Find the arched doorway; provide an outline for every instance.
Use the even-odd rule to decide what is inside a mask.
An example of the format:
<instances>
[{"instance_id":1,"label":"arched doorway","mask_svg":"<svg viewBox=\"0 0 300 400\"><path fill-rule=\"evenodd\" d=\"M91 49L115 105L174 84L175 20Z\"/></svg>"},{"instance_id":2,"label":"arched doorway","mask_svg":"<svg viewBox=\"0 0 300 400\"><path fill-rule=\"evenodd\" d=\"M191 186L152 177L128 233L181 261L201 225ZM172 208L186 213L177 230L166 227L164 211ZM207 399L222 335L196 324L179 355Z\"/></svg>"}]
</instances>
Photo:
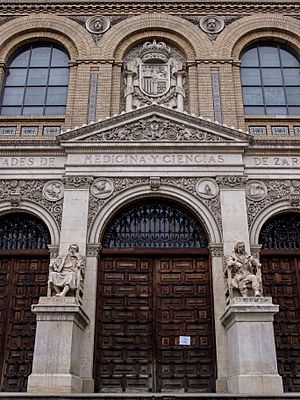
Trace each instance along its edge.
<instances>
[{"instance_id":1,"label":"arched doorway","mask_svg":"<svg viewBox=\"0 0 300 400\"><path fill-rule=\"evenodd\" d=\"M272 296L273 302L279 305L279 312L275 316L274 326L278 367L279 373L283 379L284 390L290 392L300 392L300 213L283 213L275 216L266 222L262 227L259 238L259 242L262 246L261 255L264 296Z\"/></svg>"},{"instance_id":2,"label":"arched doorway","mask_svg":"<svg viewBox=\"0 0 300 400\"><path fill-rule=\"evenodd\" d=\"M173 202L159 199L148 199L133 203L120 211L109 223L102 240L102 250L98 283L94 371L96 391L192 391L213 392L215 388L215 355L211 280L209 264L207 236L202 226L191 212Z\"/></svg>"},{"instance_id":3,"label":"arched doorway","mask_svg":"<svg viewBox=\"0 0 300 400\"><path fill-rule=\"evenodd\" d=\"M49 252L46 245L50 243L50 234L44 223L37 218L27 213L11 213L3 215L0 219L0 390L16 392L26 391L28 376L31 372L34 346L36 324L34 315L31 311L31 304L37 303L40 296L46 295L49 264Z\"/></svg>"}]
</instances>

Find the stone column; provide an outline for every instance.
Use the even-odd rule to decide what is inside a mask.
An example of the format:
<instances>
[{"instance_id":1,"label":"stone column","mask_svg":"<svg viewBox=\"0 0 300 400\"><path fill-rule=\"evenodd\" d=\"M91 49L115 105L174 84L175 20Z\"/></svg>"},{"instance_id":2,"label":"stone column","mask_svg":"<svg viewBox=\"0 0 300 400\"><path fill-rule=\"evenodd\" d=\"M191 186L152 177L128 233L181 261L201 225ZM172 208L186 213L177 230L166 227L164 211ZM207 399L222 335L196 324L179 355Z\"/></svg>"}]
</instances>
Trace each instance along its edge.
<instances>
[{"instance_id":1,"label":"stone column","mask_svg":"<svg viewBox=\"0 0 300 400\"><path fill-rule=\"evenodd\" d=\"M250 297L246 298L238 297L234 297L231 301L221 319L222 322L227 332L228 338L229 366L228 389L230 393L246 393L252 395L275 394L283 393L282 378L278 376L273 325L273 316L279 310L279 306L272 304L272 299L269 297Z\"/></svg>"},{"instance_id":2,"label":"stone column","mask_svg":"<svg viewBox=\"0 0 300 400\"><path fill-rule=\"evenodd\" d=\"M89 319L81 307L76 301L74 297L41 297L38 304L32 306L32 310L37 316L37 324L32 374L29 377L27 390L31 393L71 393L82 392L82 380L80 376L80 371L82 352L81 342L84 328L88 325Z\"/></svg>"},{"instance_id":3,"label":"stone column","mask_svg":"<svg viewBox=\"0 0 300 400\"><path fill-rule=\"evenodd\" d=\"M176 84L177 102L177 110L182 112L183 110L184 112L184 94L183 81L183 77L185 73L184 71L178 71L176 74Z\"/></svg>"},{"instance_id":4,"label":"stone column","mask_svg":"<svg viewBox=\"0 0 300 400\"><path fill-rule=\"evenodd\" d=\"M228 390L227 386L228 366L228 359L227 340L226 333L220 319L224 312L225 305L224 288L223 259L223 244L209 244L211 258L213 291L214 313L215 332L217 365L217 371L216 392L227 392Z\"/></svg>"},{"instance_id":5,"label":"stone column","mask_svg":"<svg viewBox=\"0 0 300 400\"><path fill-rule=\"evenodd\" d=\"M134 88L133 87L133 81L134 73L131 71L127 71L126 74L126 86L124 94L125 96L125 111L128 112L132 110L132 104Z\"/></svg>"},{"instance_id":6,"label":"stone column","mask_svg":"<svg viewBox=\"0 0 300 400\"><path fill-rule=\"evenodd\" d=\"M100 245L98 244L87 244L87 261L85 274L83 306L89 317L89 325L86 327L83 338L82 343L81 371L83 382L83 392L91 393L94 392L93 366L94 352L96 312L97 290L97 279Z\"/></svg>"}]
</instances>

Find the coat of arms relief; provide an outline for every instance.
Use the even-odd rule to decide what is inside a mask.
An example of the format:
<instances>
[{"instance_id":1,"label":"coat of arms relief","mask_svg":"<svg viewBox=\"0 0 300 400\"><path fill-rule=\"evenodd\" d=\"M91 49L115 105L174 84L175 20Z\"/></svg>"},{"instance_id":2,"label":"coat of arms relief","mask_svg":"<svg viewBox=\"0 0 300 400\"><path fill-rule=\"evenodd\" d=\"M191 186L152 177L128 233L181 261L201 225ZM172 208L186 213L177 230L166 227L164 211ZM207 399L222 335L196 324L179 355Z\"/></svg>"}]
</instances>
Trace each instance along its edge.
<instances>
[{"instance_id":1,"label":"coat of arms relief","mask_svg":"<svg viewBox=\"0 0 300 400\"><path fill-rule=\"evenodd\" d=\"M163 42L154 39L152 42L148 41L141 45L135 48L127 54L124 60L124 79L125 85L124 90L125 110L129 111L154 102L171 107L180 111L184 111L187 107L186 101L187 83L186 65L184 58L179 51Z\"/></svg>"}]
</instances>

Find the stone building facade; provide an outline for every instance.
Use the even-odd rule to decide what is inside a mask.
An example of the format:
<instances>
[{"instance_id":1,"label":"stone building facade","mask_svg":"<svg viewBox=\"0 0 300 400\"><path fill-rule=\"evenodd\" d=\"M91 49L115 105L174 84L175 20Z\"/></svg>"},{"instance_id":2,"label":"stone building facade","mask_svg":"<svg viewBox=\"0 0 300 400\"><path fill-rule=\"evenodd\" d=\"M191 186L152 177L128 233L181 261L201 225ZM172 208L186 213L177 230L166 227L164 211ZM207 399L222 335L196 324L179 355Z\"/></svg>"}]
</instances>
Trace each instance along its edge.
<instances>
[{"instance_id":1,"label":"stone building facade","mask_svg":"<svg viewBox=\"0 0 300 400\"><path fill-rule=\"evenodd\" d=\"M38 0L24 1L2 0L0 6L0 80L1 84L0 125L0 263L0 309L1 391L60 392L180 391L193 392L275 393L300 391L300 261L299 257L300 157L300 26L298 1L175 1L148 1ZM262 291L255 292L254 279L242 280L228 276L228 259L237 241L241 241L262 270L250 273L262 281ZM50 263L55 274L80 264L81 275L65 296L55 296L56 277L47 285ZM78 250L76 262L68 264L68 250L73 243Z\"/></svg>"}]
</instances>

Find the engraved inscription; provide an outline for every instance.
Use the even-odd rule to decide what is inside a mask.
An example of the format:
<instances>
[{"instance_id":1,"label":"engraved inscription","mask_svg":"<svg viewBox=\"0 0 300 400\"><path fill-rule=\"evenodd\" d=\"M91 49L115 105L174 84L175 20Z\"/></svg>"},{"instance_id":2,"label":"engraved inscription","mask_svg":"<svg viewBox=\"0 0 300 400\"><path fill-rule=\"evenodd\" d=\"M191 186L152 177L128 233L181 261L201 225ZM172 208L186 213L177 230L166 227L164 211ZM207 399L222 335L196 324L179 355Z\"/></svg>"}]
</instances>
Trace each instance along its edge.
<instances>
[{"instance_id":1,"label":"engraved inscription","mask_svg":"<svg viewBox=\"0 0 300 400\"><path fill-rule=\"evenodd\" d=\"M281 167L287 166L285 167L294 166L300 166L300 157L254 157L254 165L257 166L277 166Z\"/></svg>"},{"instance_id":2,"label":"engraved inscription","mask_svg":"<svg viewBox=\"0 0 300 400\"><path fill-rule=\"evenodd\" d=\"M224 159L223 155L219 154L214 155L208 154L148 154L144 155L138 154L102 154L96 155L90 154L85 156L84 164L132 164L136 165L153 164L197 164L224 164Z\"/></svg>"},{"instance_id":3,"label":"engraved inscription","mask_svg":"<svg viewBox=\"0 0 300 400\"><path fill-rule=\"evenodd\" d=\"M55 166L55 158L53 157L0 157L0 167L48 167Z\"/></svg>"}]
</instances>

